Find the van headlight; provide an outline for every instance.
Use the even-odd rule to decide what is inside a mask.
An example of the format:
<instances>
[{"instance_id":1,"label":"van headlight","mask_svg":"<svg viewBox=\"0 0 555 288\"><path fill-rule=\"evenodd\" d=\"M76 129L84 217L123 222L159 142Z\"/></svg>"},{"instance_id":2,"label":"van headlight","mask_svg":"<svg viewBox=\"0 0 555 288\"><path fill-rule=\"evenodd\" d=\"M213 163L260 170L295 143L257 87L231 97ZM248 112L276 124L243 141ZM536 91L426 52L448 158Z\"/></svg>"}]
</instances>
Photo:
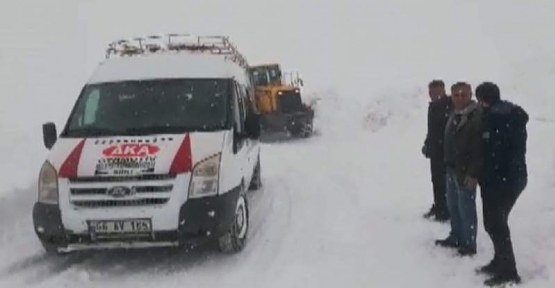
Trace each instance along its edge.
<instances>
[{"instance_id":1,"label":"van headlight","mask_svg":"<svg viewBox=\"0 0 555 288\"><path fill-rule=\"evenodd\" d=\"M191 183L189 191L189 198L199 198L217 195L218 191L219 183L219 173L220 167L221 153L204 160L195 166L192 175Z\"/></svg>"},{"instance_id":2,"label":"van headlight","mask_svg":"<svg viewBox=\"0 0 555 288\"><path fill-rule=\"evenodd\" d=\"M50 204L58 204L58 180L57 173L54 167L47 161L43 165L41 169L39 177L38 190L38 202Z\"/></svg>"}]
</instances>

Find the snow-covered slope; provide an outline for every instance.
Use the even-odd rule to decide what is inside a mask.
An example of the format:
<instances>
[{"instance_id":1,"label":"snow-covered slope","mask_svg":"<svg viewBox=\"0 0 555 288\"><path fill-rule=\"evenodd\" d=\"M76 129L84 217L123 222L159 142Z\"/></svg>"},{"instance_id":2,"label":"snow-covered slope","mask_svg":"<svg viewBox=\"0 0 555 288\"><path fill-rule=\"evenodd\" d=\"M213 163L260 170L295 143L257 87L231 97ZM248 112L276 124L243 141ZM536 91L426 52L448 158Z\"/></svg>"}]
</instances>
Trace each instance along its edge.
<instances>
[{"instance_id":1,"label":"snow-covered slope","mask_svg":"<svg viewBox=\"0 0 555 288\"><path fill-rule=\"evenodd\" d=\"M510 216L518 265L527 287L551 287L555 270L555 197L553 193L555 166L554 110L555 42L551 27L555 27L555 2L548 0L526 1L446 1L434 0L410 1L302 1L284 0L267 3L252 0L176 1L27 1L5 0L0 11L0 134L0 176L0 287L36 286L41 287L153 287L214 286L248 287L478 287L483 279L474 274L473 269L489 260L493 249L480 223L479 254L473 259L460 259L432 246L433 239L445 236L449 226L426 222L420 216L431 202L428 164L419 153L424 134L426 106L426 83L432 78L444 78L449 84L461 79L476 84L485 79L499 82L505 95L523 105L531 114L529 148L530 184ZM35 179L46 152L42 147L40 124L51 119L61 127L80 89L104 54L104 45L118 37L184 31L205 34L230 34L251 63L280 61L287 68L303 72L307 92L320 96L318 115L319 137L290 143L268 144L263 147L264 189L252 195L253 227L247 249L237 256L225 256L208 252L177 253L169 251L88 253L59 259L45 258L31 227L30 213L36 192Z\"/></svg>"}]
</instances>

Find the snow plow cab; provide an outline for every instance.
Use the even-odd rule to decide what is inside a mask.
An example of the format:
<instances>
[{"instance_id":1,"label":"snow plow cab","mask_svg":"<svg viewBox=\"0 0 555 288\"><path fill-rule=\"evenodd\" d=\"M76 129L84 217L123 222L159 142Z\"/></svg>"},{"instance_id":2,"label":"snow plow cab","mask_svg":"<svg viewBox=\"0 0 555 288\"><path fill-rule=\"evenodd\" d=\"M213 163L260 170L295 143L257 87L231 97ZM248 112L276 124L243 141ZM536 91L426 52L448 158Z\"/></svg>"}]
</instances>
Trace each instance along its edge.
<instances>
[{"instance_id":1,"label":"snow plow cab","mask_svg":"<svg viewBox=\"0 0 555 288\"><path fill-rule=\"evenodd\" d=\"M270 64L268 65L251 66L249 70L256 88L255 99L256 106L262 116L261 120L262 132L263 137L267 138L296 137L309 137L313 131L313 124L314 112L312 108L303 102L301 95L302 80L298 77L294 78L292 74L289 81L285 81L281 68L279 64Z\"/></svg>"},{"instance_id":2,"label":"snow plow cab","mask_svg":"<svg viewBox=\"0 0 555 288\"><path fill-rule=\"evenodd\" d=\"M100 64L89 81L84 86L59 136L53 123L43 124L44 144L50 151L40 171L38 197L33 210L34 229L46 251L56 253L90 249L136 248L182 246L213 238L223 252L239 252L244 246L249 232L247 190L260 188L259 118L248 105L248 94L255 91L249 76L247 62L226 37L201 37L173 34L113 42L107 51L107 60Z\"/></svg>"}]
</instances>

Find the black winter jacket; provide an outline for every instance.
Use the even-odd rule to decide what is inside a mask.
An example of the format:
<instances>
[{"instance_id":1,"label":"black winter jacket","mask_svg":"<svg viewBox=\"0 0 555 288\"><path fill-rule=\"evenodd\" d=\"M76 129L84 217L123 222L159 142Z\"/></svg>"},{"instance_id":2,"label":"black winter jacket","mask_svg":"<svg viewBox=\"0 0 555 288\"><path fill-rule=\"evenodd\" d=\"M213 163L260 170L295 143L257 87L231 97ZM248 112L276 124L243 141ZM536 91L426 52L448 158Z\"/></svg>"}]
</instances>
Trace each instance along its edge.
<instances>
[{"instance_id":1,"label":"black winter jacket","mask_svg":"<svg viewBox=\"0 0 555 288\"><path fill-rule=\"evenodd\" d=\"M529 120L528 114L520 107L507 101L500 100L489 108L485 110L482 136L484 145L484 162L480 182L481 187L498 188L509 188L524 189L527 183L527 177L526 150L527 134L526 125Z\"/></svg>"},{"instance_id":2,"label":"black winter jacket","mask_svg":"<svg viewBox=\"0 0 555 288\"><path fill-rule=\"evenodd\" d=\"M442 160L444 156L444 139L446 123L453 109L451 98L447 96L430 103L428 109L427 134L425 144L425 153L427 157L434 159L434 158Z\"/></svg>"}]
</instances>

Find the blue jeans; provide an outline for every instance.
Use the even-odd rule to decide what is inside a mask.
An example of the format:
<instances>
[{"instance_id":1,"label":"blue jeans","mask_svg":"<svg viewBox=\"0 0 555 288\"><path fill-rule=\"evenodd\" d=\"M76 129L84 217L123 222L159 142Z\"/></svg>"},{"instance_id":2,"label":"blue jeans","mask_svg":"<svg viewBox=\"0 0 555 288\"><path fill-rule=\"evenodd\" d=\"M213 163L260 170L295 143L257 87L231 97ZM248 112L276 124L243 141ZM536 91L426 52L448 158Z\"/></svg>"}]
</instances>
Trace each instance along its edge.
<instances>
[{"instance_id":1,"label":"blue jeans","mask_svg":"<svg viewBox=\"0 0 555 288\"><path fill-rule=\"evenodd\" d=\"M477 225L476 198L476 189L469 189L465 187L458 182L455 169L448 167L446 176L447 192L447 203L450 214L451 230L449 238L455 241L458 245L476 249Z\"/></svg>"}]
</instances>

